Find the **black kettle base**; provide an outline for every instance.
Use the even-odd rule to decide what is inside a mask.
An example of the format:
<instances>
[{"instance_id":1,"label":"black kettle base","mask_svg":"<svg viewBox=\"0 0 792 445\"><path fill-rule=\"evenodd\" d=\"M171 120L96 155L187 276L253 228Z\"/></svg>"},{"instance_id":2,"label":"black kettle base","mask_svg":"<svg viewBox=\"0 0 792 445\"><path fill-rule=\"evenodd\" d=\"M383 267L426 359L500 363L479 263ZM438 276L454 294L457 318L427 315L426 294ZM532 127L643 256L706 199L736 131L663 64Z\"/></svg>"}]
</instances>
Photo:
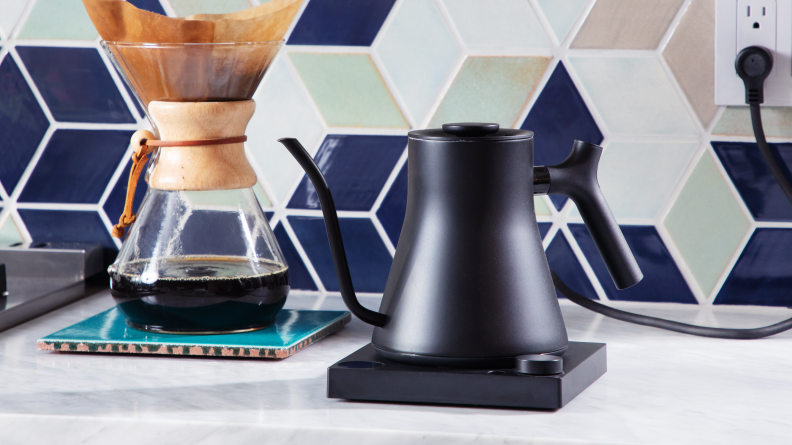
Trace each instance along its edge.
<instances>
[{"instance_id":1,"label":"black kettle base","mask_svg":"<svg viewBox=\"0 0 792 445\"><path fill-rule=\"evenodd\" d=\"M576 397L606 372L606 345L602 343L569 342L569 347L563 354L563 372L555 375L529 375L516 372L514 368L486 369L471 369L423 366L398 362L383 357L369 344L329 367L328 372L328 398L362 401L483 406L528 409L558 410Z\"/></svg>"}]
</instances>

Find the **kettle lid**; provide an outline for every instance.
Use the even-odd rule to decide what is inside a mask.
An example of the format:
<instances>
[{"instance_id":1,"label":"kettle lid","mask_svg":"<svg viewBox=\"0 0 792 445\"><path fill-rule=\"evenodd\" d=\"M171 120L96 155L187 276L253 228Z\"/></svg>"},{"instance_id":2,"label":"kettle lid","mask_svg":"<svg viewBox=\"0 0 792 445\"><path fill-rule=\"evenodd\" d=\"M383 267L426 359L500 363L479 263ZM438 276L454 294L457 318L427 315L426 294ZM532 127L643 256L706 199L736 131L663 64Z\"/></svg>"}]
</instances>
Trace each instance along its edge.
<instances>
[{"instance_id":1,"label":"kettle lid","mask_svg":"<svg viewBox=\"0 0 792 445\"><path fill-rule=\"evenodd\" d=\"M528 130L502 128L496 123L460 122L462 123L455 123L443 124L441 129L437 129L415 130L408 133L409 138L414 139L444 141L479 141L484 142L527 139L533 139L533 132Z\"/></svg>"}]
</instances>

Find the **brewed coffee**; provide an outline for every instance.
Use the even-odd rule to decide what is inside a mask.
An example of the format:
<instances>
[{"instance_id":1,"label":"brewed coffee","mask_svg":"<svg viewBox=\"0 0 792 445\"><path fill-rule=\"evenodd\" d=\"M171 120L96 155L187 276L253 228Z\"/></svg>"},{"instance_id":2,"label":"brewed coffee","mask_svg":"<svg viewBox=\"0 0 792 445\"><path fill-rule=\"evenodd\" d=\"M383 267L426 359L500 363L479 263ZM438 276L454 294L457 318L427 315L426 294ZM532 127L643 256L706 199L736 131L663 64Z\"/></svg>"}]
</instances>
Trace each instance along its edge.
<instances>
[{"instance_id":1,"label":"brewed coffee","mask_svg":"<svg viewBox=\"0 0 792 445\"><path fill-rule=\"evenodd\" d=\"M236 332L266 328L274 323L275 317L285 303L289 289L288 266L278 262L238 257L216 257L182 256L158 261L142 260L127 264L123 274L111 266L109 270L111 279L111 293L126 319L127 324L136 329L160 332L196 333L213 333Z\"/></svg>"}]
</instances>

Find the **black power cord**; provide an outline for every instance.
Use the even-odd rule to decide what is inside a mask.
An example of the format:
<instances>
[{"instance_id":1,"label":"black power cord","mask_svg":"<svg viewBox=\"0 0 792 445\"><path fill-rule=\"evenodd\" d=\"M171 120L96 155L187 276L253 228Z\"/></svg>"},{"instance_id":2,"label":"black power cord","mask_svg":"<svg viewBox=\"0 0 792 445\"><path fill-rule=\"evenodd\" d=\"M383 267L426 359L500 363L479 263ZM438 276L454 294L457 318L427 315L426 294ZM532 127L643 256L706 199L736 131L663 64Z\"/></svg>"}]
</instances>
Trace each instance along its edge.
<instances>
[{"instance_id":1,"label":"black power cord","mask_svg":"<svg viewBox=\"0 0 792 445\"><path fill-rule=\"evenodd\" d=\"M587 309L612 318L636 324L658 328L691 335L706 337L728 339L760 339L792 329L792 318L780 322L769 326L749 329L713 328L687 324L628 312L616 309L582 296L567 286L551 268L552 279L557 290L569 300ZM763 101L763 85L773 66L773 58L771 52L761 47L753 46L744 49L738 54L735 64L736 72L744 82L746 91L746 102L750 108L753 129L759 150L765 162L790 202L792 203L792 188L766 141L761 120L760 105Z\"/></svg>"}]
</instances>

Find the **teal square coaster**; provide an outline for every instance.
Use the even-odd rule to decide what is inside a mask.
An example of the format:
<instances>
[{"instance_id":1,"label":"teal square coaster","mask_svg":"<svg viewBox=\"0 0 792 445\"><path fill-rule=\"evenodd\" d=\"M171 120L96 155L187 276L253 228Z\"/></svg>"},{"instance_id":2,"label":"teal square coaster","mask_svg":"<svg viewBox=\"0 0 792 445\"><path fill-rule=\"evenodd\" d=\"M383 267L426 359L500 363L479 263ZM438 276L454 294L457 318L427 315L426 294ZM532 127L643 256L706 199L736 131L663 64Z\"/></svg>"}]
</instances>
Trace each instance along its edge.
<instances>
[{"instance_id":1,"label":"teal square coaster","mask_svg":"<svg viewBox=\"0 0 792 445\"><path fill-rule=\"evenodd\" d=\"M136 330L127 326L122 315L117 308L113 308L38 340L37 349L54 351L104 353L131 353L173 355L242 357L279 359L288 357L326 336L340 329L351 320L350 312L345 311L282 310L277 316L275 324L268 328L250 332L216 335L187 335L154 333Z\"/></svg>"}]
</instances>

